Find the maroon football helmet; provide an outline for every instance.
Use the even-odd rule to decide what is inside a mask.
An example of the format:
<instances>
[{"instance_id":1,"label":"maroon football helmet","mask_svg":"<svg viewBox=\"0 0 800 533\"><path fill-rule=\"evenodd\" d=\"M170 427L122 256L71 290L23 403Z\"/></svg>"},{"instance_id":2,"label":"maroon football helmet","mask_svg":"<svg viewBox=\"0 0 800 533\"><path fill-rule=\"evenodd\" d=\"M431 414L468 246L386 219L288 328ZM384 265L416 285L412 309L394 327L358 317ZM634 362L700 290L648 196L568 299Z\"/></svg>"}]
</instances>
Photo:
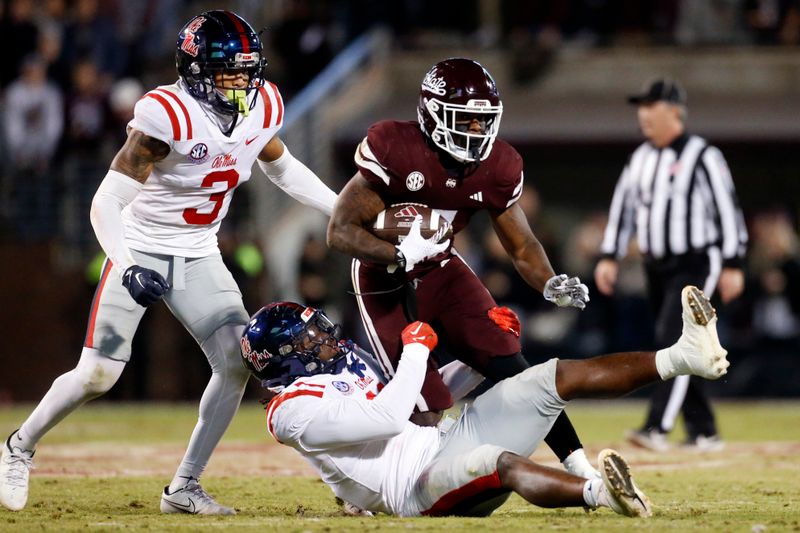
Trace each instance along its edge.
<instances>
[{"instance_id":1,"label":"maroon football helmet","mask_svg":"<svg viewBox=\"0 0 800 533\"><path fill-rule=\"evenodd\" d=\"M472 163L486 159L490 153L498 132L502 111L502 103L494 80L485 68L474 60L463 58L450 58L435 64L428 72L422 81L418 108L418 119L421 129L435 145L462 163ZM470 131L470 123L477 119L481 127L481 133Z\"/></svg>"}]
</instances>

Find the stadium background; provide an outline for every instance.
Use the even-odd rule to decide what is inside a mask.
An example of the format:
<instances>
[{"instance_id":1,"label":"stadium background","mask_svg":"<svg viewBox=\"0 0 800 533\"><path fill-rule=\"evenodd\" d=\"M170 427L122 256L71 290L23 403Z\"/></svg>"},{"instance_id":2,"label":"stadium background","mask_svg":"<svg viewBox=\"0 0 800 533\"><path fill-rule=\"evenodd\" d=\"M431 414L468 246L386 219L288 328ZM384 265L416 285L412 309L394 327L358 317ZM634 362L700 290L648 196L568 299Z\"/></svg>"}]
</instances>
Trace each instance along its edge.
<instances>
[{"instance_id":1,"label":"stadium background","mask_svg":"<svg viewBox=\"0 0 800 533\"><path fill-rule=\"evenodd\" d=\"M270 79L278 85L287 103L286 145L337 191L353 173L352 153L371 122L384 118L415 119L418 85L428 66L443 58L462 54L482 61L498 81L505 107L500 134L524 155L527 188L521 203L557 270L578 275L590 284L611 192L628 153L640 142L634 111L623 99L650 77L669 74L682 80L689 93L689 130L707 136L728 158L750 231L746 293L739 301L722 309L720 332L734 366L727 379L713 384L716 396L796 396L800 394L800 271L797 230L800 189L797 177L800 104L800 6L790 0L579 0L540 2L489 0L375 2L371 1L250 0L209 2L182 0L3 0L0 39L5 56L0 83L0 301L3 375L0 379L0 405L40 399L54 377L75 366L101 258L87 215L92 196L123 140L133 104L150 87L175 81L174 44L178 29L193 13L220 7L237 11L263 32ZM325 249L325 218L292 202L258 174L238 190L220 234L221 248L240 284L250 312L275 299L294 299L325 308L353 333L361 330L350 289L347 259ZM526 352L534 361L554 354L578 357L650 345L651 332L643 281L635 256L625 263L618 299L607 300L594 291L587 311L556 310L520 281L481 217L456 242L498 300L515 308L524 319ZM208 366L198 347L161 304L149 311L135 341L133 361L105 400L181 400L198 398L207 380ZM13 110L41 90L47 103L22 117Z\"/></svg>"}]
</instances>

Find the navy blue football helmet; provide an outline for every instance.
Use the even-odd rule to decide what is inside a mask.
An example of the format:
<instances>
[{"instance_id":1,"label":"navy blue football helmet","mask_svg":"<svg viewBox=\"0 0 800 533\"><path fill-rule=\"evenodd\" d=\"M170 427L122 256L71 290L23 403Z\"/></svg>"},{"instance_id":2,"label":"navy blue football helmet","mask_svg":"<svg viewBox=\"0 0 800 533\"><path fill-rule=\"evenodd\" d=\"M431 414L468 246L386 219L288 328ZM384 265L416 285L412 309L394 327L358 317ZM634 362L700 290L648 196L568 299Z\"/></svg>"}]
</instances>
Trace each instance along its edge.
<instances>
[{"instance_id":1,"label":"navy blue football helmet","mask_svg":"<svg viewBox=\"0 0 800 533\"><path fill-rule=\"evenodd\" d=\"M346 353L341 342L341 327L333 323L323 311L291 302L280 302L267 305L252 316L241 338L241 352L245 366L257 377L261 380L262 387L274 392L279 392L298 378L323 373L338 373L346 364ZM336 355L327 361L322 361L319 356L323 346L335 350Z\"/></svg>"},{"instance_id":2,"label":"navy blue football helmet","mask_svg":"<svg viewBox=\"0 0 800 533\"><path fill-rule=\"evenodd\" d=\"M179 33L176 48L176 66L181 78L186 84L190 93L196 99L207 102L223 113L234 114L241 111L246 114L253 107L256 99L250 97L251 93L264 83L264 70L267 63L263 55L262 43L259 36L247 22L235 13L223 10L212 10L200 14L188 22ZM241 103L230 98L216 89L214 81L214 74L224 71L240 71L245 70L250 78L242 102L249 102L244 110Z\"/></svg>"}]
</instances>

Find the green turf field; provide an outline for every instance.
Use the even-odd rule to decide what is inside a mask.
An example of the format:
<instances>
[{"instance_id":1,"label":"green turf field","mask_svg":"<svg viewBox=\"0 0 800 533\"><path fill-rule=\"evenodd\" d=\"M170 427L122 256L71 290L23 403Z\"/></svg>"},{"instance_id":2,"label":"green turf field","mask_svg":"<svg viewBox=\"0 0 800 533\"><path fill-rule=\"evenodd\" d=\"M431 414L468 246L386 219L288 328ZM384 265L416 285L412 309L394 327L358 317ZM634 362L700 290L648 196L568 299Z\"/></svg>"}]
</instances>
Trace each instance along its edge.
<instances>
[{"instance_id":1,"label":"green turf field","mask_svg":"<svg viewBox=\"0 0 800 533\"><path fill-rule=\"evenodd\" d=\"M535 508L515 497L488 519L404 519L382 516L373 519L342 517L328 488L314 479L306 464L291 450L274 444L263 432L263 411L253 402L244 405L219 447L203 479L203 485L223 503L235 506L240 513L234 517L164 516L158 512L158 495L179 461L196 417L196 405L121 405L97 403L84 407L51 432L38 449L28 508L16 513L0 510L0 531L104 531L109 530L188 531L225 529L235 531L338 531L343 530L490 531L696 531L753 532L800 531L800 403L719 403L719 422L729 447L722 453L700 454L677 449L664 455L640 451L623 442L622 431L639 423L645 405L633 402L601 402L573 404L569 411L591 455L608 446L618 449L630 462L638 483L655 504L655 516L650 520L622 518L604 509L587 516L581 509L549 510ZM27 414L31 406L0 409L0 434L7 435ZM548 450L539 449L533 459L555 466L554 458Z\"/></svg>"}]
</instances>

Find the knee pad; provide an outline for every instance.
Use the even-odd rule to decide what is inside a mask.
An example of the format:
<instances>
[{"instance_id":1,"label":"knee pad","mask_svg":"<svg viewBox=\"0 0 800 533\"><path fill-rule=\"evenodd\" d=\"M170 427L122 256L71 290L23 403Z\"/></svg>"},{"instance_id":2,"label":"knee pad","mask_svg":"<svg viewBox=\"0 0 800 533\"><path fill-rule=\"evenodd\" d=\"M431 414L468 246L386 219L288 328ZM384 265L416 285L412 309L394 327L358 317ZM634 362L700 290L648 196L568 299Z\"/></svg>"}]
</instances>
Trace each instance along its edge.
<instances>
[{"instance_id":1,"label":"knee pad","mask_svg":"<svg viewBox=\"0 0 800 533\"><path fill-rule=\"evenodd\" d=\"M114 360L101 354L99 351L93 348L83 348L80 359L76 367L73 371L81 383L83 389L88 396L96 397L105 393L114 385L120 376L125 366L125 362Z\"/></svg>"}]
</instances>

